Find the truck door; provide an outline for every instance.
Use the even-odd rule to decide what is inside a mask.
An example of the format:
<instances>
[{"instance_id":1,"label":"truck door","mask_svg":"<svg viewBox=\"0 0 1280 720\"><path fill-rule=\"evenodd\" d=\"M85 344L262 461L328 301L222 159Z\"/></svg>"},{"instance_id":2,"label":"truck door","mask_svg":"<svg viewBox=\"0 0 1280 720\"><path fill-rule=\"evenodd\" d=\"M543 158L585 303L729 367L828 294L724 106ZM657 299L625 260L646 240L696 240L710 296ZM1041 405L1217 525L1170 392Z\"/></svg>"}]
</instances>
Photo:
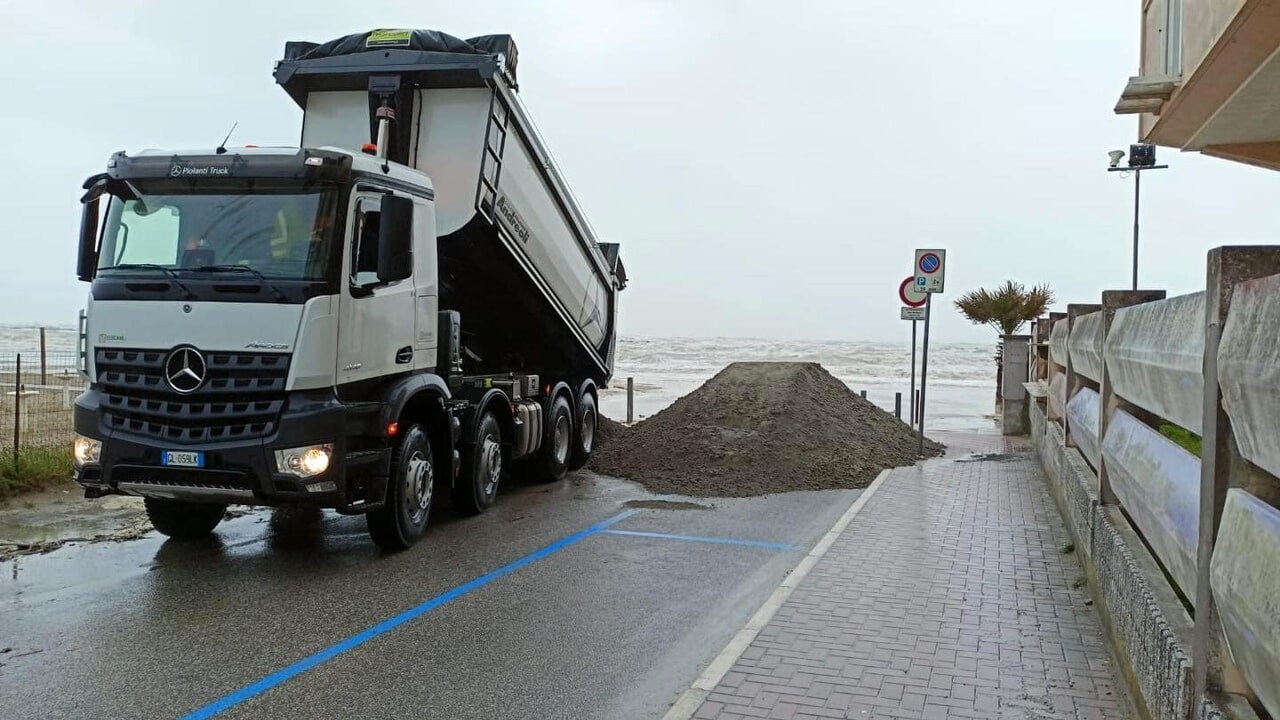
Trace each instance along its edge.
<instances>
[{"instance_id":1,"label":"truck door","mask_svg":"<svg viewBox=\"0 0 1280 720\"><path fill-rule=\"evenodd\" d=\"M417 299L414 367L421 369L431 369L436 368L438 315L438 280L435 212L433 204L425 199L415 203L414 224L414 282Z\"/></svg>"},{"instance_id":2,"label":"truck door","mask_svg":"<svg viewBox=\"0 0 1280 720\"><path fill-rule=\"evenodd\" d=\"M381 284L377 277L381 192L358 190L353 193L346 236L350 239L343 260L345 282L340 297L337 379L340 385L410 371L414 366L415 324L415 294L413 278Z\"/></svg>"}]
</instances>

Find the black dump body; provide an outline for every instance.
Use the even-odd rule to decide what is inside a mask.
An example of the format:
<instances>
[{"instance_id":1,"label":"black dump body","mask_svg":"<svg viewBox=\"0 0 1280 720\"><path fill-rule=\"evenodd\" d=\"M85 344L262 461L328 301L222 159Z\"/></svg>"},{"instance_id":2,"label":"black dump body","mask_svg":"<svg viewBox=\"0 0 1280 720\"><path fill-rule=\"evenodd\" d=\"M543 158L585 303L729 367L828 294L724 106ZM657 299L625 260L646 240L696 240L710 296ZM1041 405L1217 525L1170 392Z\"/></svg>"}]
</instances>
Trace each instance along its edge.
<instances>
[{"instance_id":1,"label":"black dump body","mask_svg":"<svg viewBox=\"0 0 1280 720\"><path fill-rule=\"evenodd\" d=\"M526 270L519 265L498 239L496 229L478 215L462 228L439 240L440 308L459 311L462 318L463 367L467 374L494 374L535 370L553 378L590 377L601 384L609 377L584 358L577 341L547 303L529 301L541 294Z\"/></svg>"}]
</instances>

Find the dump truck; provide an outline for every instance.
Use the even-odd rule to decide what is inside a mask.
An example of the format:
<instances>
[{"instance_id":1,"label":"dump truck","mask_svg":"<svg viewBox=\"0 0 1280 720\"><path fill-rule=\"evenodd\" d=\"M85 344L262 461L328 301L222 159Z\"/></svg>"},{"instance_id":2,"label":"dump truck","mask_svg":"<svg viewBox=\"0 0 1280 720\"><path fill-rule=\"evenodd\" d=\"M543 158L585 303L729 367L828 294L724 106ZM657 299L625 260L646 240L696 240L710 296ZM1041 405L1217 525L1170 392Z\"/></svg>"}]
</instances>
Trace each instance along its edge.
<instances>
[{"instance_id":1,"label":"dump truck","mask_svg":"<svg viewBox=\"0 0 1280 720\"><path fill-rule=\"evenodd\" d=\"M386 549L406 549L423 535L438 490L463 514L482 514L495 500L502 480L514 476L552 483L588 461L594 445L599 390L607 386L613 371L618 297L628 280L616 243L600 243L518 97L516 44L504 34L462 40L437 31L381 29L322 43L288 42L273 77L303 111L300 147L245 147L118 152L85 184L77 275L90 286L82 327L83 370L91 385L75 402L74 472L88 499L114 494L142 496L154 528L175 539L205 536L215 529L229 504L318 507L365 516L372 540Z\"/></svg>"}]
</instances>

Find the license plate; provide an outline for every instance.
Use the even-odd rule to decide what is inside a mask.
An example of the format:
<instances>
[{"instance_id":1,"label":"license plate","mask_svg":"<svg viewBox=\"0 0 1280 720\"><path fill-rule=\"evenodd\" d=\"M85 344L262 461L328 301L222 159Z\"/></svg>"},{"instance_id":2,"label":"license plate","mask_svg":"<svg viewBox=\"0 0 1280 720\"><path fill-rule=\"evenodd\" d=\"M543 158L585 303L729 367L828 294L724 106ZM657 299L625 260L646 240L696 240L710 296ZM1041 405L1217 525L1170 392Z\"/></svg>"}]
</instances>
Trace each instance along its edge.
<instances>
[{"instance_id":1,"label":"license plate","mask_svg":"<svg viewBox=\"0 0 1280 720\"><path fill-rule=\"evenodd\" d=\"M166 466L187 467L203 468L205 464L204 452L170 451L164 451L162 454L162 464Z\"/></svg>"}]
</instances>

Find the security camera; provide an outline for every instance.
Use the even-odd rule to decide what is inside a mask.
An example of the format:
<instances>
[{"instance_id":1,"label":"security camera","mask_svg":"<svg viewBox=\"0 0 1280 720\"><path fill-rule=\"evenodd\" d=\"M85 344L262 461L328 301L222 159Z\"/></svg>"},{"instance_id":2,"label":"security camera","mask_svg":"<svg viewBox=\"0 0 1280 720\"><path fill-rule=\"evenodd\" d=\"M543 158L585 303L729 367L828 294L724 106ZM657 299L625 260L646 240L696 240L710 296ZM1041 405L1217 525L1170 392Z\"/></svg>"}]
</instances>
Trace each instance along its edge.
<instances>
[{"instance_id":1,"label":"security camera","mask_svg":"<svg viewBox=\"0 0 1280 720\"><path fill-rule=\"evenodd\" d=\"M1154 145L1145 143L1130 144L1129 159L1129 167L1151 167L1156 164L1155 151L1156 149Z\"/></svg>"},{"instance_id":2,"label":"security camera","mask_svg":"<svg viewBox=\"0 0 1280 720\"><path fill-rule=\"evenodd\" d=\"M1125 156L1125 152L1121 150L1113 150L1108 153L1110 161L1109 165L1112 169L1118 167L1120 160Z\"/></svg>"}]
</instances>

